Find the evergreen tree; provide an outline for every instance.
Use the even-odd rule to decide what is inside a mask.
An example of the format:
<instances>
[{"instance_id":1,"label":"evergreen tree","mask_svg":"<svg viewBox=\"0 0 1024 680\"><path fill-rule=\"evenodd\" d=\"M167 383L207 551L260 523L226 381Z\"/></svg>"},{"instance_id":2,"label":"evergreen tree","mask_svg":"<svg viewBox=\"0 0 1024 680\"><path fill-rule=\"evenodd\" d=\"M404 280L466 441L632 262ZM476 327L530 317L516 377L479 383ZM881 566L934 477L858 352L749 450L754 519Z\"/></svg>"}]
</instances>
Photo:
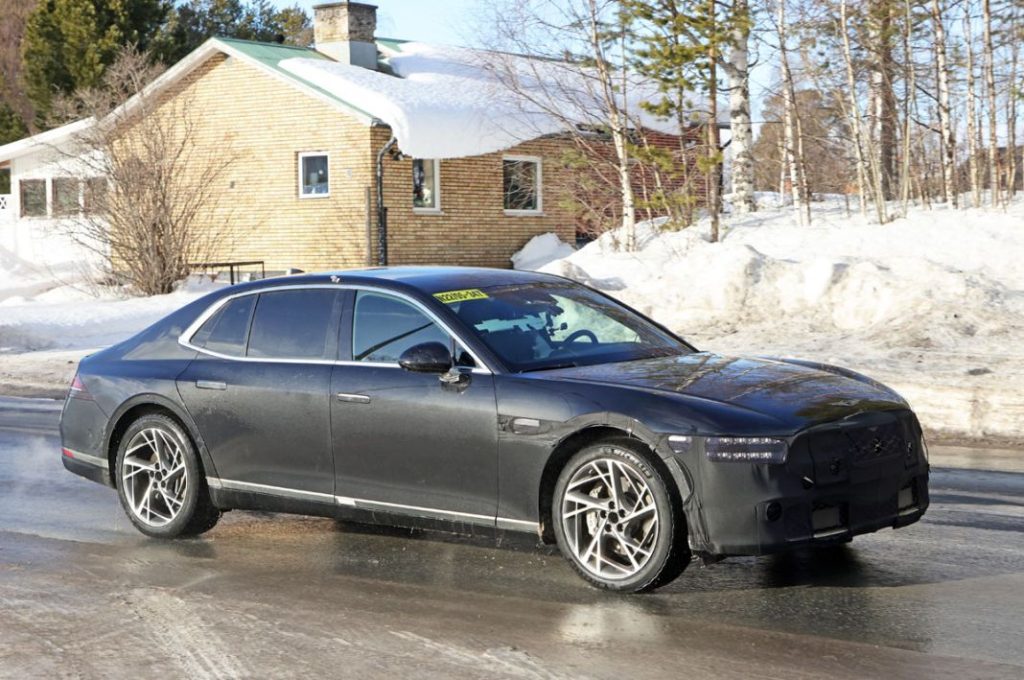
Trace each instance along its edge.
<instances>
[{"instance_id":1,"label":"evergreen tree","mask_svg":"<svg viewBox=\"0 0 1024 680\"><path fill-rule=\"evenodd\" d=\"M162 61L169 64L175 63L212 37L228 37L267 42L273 42L282 37L287 44L309 46L312 42L312 30L310 18L301 7L297 6L277 10L266 0L185 0L174 8L155 45L155 52Z\"/></svg>"},{"instance_id":2,"label":"evergreen tree","mask_svg":"<svg viewBox=\"0 0 1024 680\"><path fill-rule=\"evenodd\" d=\"M14 109L7 102L0 102L0 146L22 138L28 134L28 130L25 123ZM8 193L1 190L0 193Z\"/></svg>"},{"instance_id":3,"label":"evergreen tree","mask_svg":"<svg viewBox=\"0 0 1024 680\"><path fill-rule=\"evenodd\" d=\"M169 8L167 0L45 0L40 2L27 21L22 49L23 73L27 94L34 106L38 121L48 117L52 97L58 93L68 94L79 88L96 86L101 80L104 70L114 59L124 45L132 44L143 50L148 48L152 39L164 21Z\"/></svg>"},{"instance_id":4,"label":"evergreen tree","mask_svg":"<svg viewBox=\"0 0 1024 680\"><path fill-rule=\"evenodd\" d=\"M687 138L696 113L703 113L705 136L705 152L698 162L698 167L707 175L706 198L712 221L712 239L717 240L718 216L720 209L719 185L722 159L717 128L718 63L733 41L732 32L739 22L749 22L749 14L738 15L714 0L622 0L621 4L626 23L630 26L634 58L631 65L634 71L658 86L660 97L643 104L652 114L677 122L680 138ZM700 105L694 101L699 97L704 99Z\"/></svg>"}]
</instances>

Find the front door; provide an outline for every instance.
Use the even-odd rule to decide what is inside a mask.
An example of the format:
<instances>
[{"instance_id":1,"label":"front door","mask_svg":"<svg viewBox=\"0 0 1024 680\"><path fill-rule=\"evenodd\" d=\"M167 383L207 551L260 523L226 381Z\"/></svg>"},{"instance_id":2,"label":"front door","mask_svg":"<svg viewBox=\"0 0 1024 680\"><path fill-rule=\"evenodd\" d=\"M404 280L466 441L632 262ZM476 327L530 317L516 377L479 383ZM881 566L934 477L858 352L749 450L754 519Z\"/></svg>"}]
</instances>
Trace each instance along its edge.
<instances>
[{"instance_id":1,"label":"front door","mask_svg":"<svg viewBox=\"0 0 1024 680\"><path fill-rule=\"evenodd\" d=\"M342 342L344 361L335 367L330 389L338 502L381 511L481 524L493 524L497 502L497 416L493 376L484 370L475 370L461 386L443 384L438 375L408 372L398 365L398 357L410 346L434 340L451 345L451 337L419 304L390 293L360 289L355 296L348 333L352 343Z\"/></svg>"}]
</instances>

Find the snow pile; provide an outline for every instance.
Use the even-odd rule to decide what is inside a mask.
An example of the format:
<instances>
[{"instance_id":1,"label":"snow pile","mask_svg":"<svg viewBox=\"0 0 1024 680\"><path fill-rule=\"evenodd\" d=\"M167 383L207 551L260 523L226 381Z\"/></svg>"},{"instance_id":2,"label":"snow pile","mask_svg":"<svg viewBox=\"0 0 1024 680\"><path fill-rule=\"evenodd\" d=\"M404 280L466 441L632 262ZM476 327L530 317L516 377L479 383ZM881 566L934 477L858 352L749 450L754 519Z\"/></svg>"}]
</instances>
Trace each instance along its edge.
<instances>
[{"instance_id":1,"label":"snow pile","mask_svg":"<svg viewBox=\"0 0 1024 680\"><path fill-rule=\"evenodd\" d=\"M478 155L503 150L527 140L563 131L565 118L581 124L595 123L593 81L561 63L469 49L410 42L401 44L399 50L389 54L388 63L394 75L345 64L317 59L297 58L280 61L281 68L350 103L389 124L404 154L421 158L448 158ZM659 97L652 85L638 82L630 84L624 105L649 128L674 133L674 122L661 120L640 110L639 102ZM520 92L530 93L526 97L514 95L495 73L513 74ZM559 101L559 116L531 103Z\"/></svg>"},{"instance_id":2,"label":"snow pile","mask_svg":"<svg viewBox=\"0 0 1024 680\"><path fill-rule=\"evenodd\" d=\"M1021 200L1004 211L915 210L910 217L884 225L868 224L858 215L849 215L838 201L816 207L813 226L800 229L790 209L768 209L749 216L727 219L720 243L709 243L706 222L682 232L661 232L656 223L639 225L637 252L622 252L615 245L624 235L614 232L566 257L533 268L573 278L611 293L708 349L728 353L798 356L843 364L888 381L906 393L933 429L976 435L1018 436L1024 434L1024 267L1024 204Z\"/></svg>"},{"instance_id":3,"label":"snow pile","mask_svg":"<svg viewBox=\"0 0 1024 680\"><path fill-rule=\"evenodd\" d=\"M570 256L576 251L573 247L561 241L555 233L548 233L532 237L523 248L512 256L511 261L514 269L536 270L556 260Z\"/></svg>"},{"instance_id":4,"label":"snow pile","mask_svg":"<svg viewBox=\"0 0 1024 680\"><path fill-rule=\"evenodd\" d=\"M211 283L191 279L173 294L146 298L125 298L120 290L89 285L85 274L69 266L58 268L37 268L17 259L6 250L0 249L0 355L49 350L92 350L113 344L130 336L190 301L210 291Z\"/></svg>"}]
</instances>

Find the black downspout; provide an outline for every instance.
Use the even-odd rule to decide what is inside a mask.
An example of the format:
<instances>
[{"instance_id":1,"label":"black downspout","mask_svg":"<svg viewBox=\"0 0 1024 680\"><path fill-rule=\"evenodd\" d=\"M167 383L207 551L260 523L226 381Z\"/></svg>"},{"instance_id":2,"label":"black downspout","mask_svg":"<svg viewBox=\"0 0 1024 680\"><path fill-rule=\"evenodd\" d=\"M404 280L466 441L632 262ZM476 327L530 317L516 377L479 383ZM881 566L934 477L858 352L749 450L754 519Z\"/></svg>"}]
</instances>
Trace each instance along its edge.
<instances>
[{"instance_id":1,"label":"black downspout","mask_svg":"<svg viewBox=\"0 0 1024 680\"><path fill-rule=\"evenodd\" d=\"M383 163L385 157L396 143L396 139L393 135L389 140L379 151L376 158L376 188L378 231L378 266L384 266L388 264L387 252L388 248L387 239L387 209L384 204L383 189L383 178L384 174Z\"/></svg>"}]
</instances>

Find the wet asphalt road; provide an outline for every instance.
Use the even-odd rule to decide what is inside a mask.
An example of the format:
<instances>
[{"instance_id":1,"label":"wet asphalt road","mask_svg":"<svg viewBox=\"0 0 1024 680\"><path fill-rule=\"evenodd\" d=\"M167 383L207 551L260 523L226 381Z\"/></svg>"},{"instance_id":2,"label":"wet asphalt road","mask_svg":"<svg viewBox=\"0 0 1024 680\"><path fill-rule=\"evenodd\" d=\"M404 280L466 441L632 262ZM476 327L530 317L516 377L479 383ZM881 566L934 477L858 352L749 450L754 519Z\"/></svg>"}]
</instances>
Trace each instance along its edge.
<instances>
[{"instance_id":1,"label":"wet asphalt road","mask_svg":"<svg viewBox=\"0 0 1024 680\"><path fill-rule=\"evenodd\" d=\"M857 538L850 547L771 558L730 560L704 569L694 566L675 583L649 596L620 596L594 591L578 579L555 551L524 541L455 538L440 534L379 531L325 520L235 512L202 539L158 543L136 533L123 515L113 491L66 473L60 464L54 412L0 398L0 678L457 677L500 678L621 677L926 678L1024 678L1024 473L934 469L931 511L917 526Z\"/></svg>"}]
</instances>

